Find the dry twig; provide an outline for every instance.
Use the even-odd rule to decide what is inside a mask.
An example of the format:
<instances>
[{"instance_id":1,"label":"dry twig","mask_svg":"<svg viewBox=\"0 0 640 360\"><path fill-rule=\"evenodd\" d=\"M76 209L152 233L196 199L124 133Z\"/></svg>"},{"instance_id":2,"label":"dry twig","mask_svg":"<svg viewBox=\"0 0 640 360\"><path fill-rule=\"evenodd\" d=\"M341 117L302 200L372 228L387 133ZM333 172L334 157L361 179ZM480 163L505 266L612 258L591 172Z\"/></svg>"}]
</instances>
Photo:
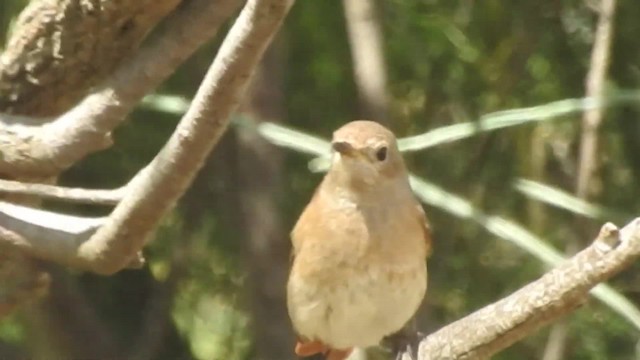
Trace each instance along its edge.
<instances>
[{"instance_id":1,"label":"dry twig","mask_svg":"<svg viewBox=\"0 0 640 360\"><path fill-rule=\"evenodd\" d=\"M232 112L238 104L253 72L292 4L293 0L250 0L245 7L226 38L191 105L168 142L151 163L136 176L127 186L127 195L116 207L110 216L102 221L95 234L85 230L80 239L77 235L53 238L45 237L46 232L34 232L34 237L25 236L24 232L28 227L4 229L21 235L17 242L1 238L6 243L16 246L30 254L59 263L105 274L117 272L131 263L165 214L170 211L192 181L203 162L225 130ZM97 107L93 124L112 124L113 118L99 120L102 112L119 113L123 110L110 108L116 102ZM76 133L75 141L85 143L86 139L101 132L86 128ZM55 121L56 126L62 126L60 121ZM11 226L17 223L7 221ZM0 226L5 226L0 219Z\"/></svg>"},{"instance_id":2,"label":"dry twig","mask_svg":"<svg viewBox=\"0 0 640 360\"><path fill-rule=\"evenodd\" d=\"M98 205L115 205L124 197L126 190L126 186L111 190L104 190L77 188L73 188L43 184L24 183L16 181L4 180L0 179L0 193L19 195L27 195L63 201L66 202L95 204Z\"/></svg>"}]
</instances>

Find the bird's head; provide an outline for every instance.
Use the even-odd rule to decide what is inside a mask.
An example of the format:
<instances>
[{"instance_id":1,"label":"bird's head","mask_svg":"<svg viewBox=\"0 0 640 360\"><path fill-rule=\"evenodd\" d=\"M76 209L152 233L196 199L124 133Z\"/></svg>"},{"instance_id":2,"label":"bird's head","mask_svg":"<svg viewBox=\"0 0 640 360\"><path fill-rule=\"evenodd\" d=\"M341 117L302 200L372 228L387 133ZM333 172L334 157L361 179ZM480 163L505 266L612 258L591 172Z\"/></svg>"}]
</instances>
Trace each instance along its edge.
<instances>
[{"instance_id":1,"label":"bird's head","mask_svg":"<svg viewBox=\"0 0 640 360\"><path fill-rule=\"evenodd\" d=\"M332 142L333 155L331 168L328 173L341 183L355 190L376 188L406 175L405 165L398 148L396 139L393 133L378 123L371 121L357 120L346 124L334 132Z\"/></svg>"}]
</instances>

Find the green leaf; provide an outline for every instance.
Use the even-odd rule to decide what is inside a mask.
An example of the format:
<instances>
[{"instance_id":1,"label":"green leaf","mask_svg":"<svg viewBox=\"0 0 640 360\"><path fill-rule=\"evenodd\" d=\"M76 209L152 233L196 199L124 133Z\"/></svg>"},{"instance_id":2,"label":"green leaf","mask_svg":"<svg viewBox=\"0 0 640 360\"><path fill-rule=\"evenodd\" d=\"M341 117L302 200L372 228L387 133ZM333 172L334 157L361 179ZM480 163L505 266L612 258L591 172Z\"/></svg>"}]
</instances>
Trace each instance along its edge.
<instances>
[{"instance_id":1,"label":"green leaf","mask_svg":"<svg viewBox=\"0 0 640 360\"><path fill-rule=\"evenodd\" d=\"M427 132L423 134L404 138L398 140L399 147L402 152L416 151L472 137L488 131L534 122L557 119L558 117L621 103L638 102L640 98L640 93L636 91L623 91L604 98L600 101L595 98L566 99L532 107L500 111L484 115L478 120L441 127Z\"/></svg>"},{"instance_id":2,"label":"green leaf","mask_svg":"<svg viewBox=\"0 0 640 360\"><path fill-rule=\"evenodd\" d=\"M328 155L330 150L330 143L321 138L311 135L279 125L272 123L265 122L257 125L258 132L267 140L273 144L295 150L299 152L315 155Z\"/></svg>"},{"instance_id":3,"label":"green leaf","mask_svg":"<svg viewBox=\"0 0 640 360\"><path fill-rule=\"evenodd\" d=\"M151 94L144 97L141 103L142 107L148 109L152 110L180 116L184 114L188 109L190 104L190 100L181 96L162 94Z\"/></svg>"},{"instance_id":4,"label":"green leaf","mask_svg":"<svg viewBox=\"0 0 640 360\"><path fill-rule=\"evenodd\" d=\"M423 202L439 208L461 218L473 220L491 233L516 245L549 266L555 266L566 259L562 253L537 236L518 224L498 216L490 216L473 207L470 202L418 177L412 175L410 179L413 188L416 194ZM608 306L640 330L640 310L621 294L606 284L599 284L590 291L592 295Z\"/></svg>"}]
</instances>

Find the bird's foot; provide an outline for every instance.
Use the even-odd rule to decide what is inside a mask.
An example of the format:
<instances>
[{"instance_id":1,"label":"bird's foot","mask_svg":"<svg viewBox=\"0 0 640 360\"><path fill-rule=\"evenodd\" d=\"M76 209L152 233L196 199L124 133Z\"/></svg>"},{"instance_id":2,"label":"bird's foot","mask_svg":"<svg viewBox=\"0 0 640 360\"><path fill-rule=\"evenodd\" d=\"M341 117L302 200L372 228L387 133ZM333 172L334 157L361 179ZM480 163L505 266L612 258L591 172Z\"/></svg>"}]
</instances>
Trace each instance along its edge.
<instances>
[{"instance_id":1,"label":"bird's foot","mask_svg":"<svg viewBox=\"0 0 640 360\"><path fill-rule=\"evenodd\" d=\"M296 355L304 358L308 358L309 360L321 358L327 360L344 360L349 357L353 349L332 349L322 343L318 341L314 341L306 342L298 341L296 344L295 351Z\"/></svg>"},{"instance_id":2,"label":"bird's foot","mask_svg":"<svg viewBox=\"0 0 640 360\"><path fill-rule=\"evenodd\" d=\"M295 348L295 354L302 357L305 357L317 354L323 354L329 350L327 346L318 341L307 341L309 342L297 341Z\"/></svg>"},{"instance_id":3,"label":"bird's foot","mask_svg":"<svg viewBox=\"0 0 640 360\"><path fill-rule=\"evenodd\" d=\"M411 331L407 329L403 329L403 330L383 338L382 345L390 351L393 355L395 360L401 360L405 359L404 354L408 355L411 360L418 360L418 349L420 341L426 335L417 331Z\"/></svg>"}]
</instances>

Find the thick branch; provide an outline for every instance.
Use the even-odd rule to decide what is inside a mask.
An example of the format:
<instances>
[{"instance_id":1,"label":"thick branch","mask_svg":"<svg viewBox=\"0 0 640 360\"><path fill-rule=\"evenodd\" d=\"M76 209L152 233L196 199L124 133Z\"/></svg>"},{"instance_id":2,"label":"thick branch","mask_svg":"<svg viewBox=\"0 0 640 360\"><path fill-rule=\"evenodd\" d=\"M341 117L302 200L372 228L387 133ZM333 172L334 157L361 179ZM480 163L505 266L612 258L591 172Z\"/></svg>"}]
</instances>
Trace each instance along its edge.
<instances>
[{"instance_id":1,"label":"thick branch","mask_svg":"<svg viewBox=\"0 0 640 360\"><path fill-rule=\"evenodd\" d=\"M56 116L67 110L84 96L89 88L103 80L124 59L128 57L155 25L175 8L182 0L129 0L121 1L35 0L30 2L18 18L4 52L0 57L0 111L43 117Z\"/></svg>"},{"instance_id":2,"label":"thick branch","mask_svg":"<svg viewBox=\"0 0 640 360\"><path fill-rule=\"evenodd\" d=\"M422 340L419 349L418 360L435 359L485 359L529 335L536 330L571 312L584 302L592 288L615 275L640 257L640 218L637 218L620 230L611 223L605 224L593 244L540 278L505 298L443 328ZM406 353L402 359L411 359Z\"/></svg>"},{"instance_id":3,"label":"thick branch","mask_svg":"<svg viewBox=\"0 0 640 360\"><path fill-rule=\"evenodd\" d=\"M127 196L118 205L102 227L92 237L82 240L66 241L62 239L55 239L46 244L32 242L21 247L42 258L51 259L47 252L52 251L65 258L55 258L60 263L92 270L99 273L108 274L118 271L130 263L166 213L170 211L192 181L203 162L227 127L231 114L239 103L252 74L275 33L279 28L293 1L289 0L251 0L247 4L226 38L194 99L190 108L165 146L148 167L144 169L127 186ZM48 251L40 251L43 246L48 246ZM28 241L34 241L18 231Z\"/></svg>"},{"instance_id":4,"label":"thick branch","mask_svg":"<svg viewBox=\"0 0 640 360\"><path fill-rule=\"evenodd\" d=\"M106 221L108 217L85 217L62 214L0 201L0 248L7 247L35 257L46 259L61 264L75 263L77 255L77 248L79 244L89 239ZM137 269L141 268L145 262L142 252L138 251L130 260L126 267Z\"/></svg>"},{"instance_id":5,"label":"thick branch","mask_svg":"<svg viewBox=\"0 0 640 360\"><path fill-rule=\"evenodd\" d=\"M231 115L239 103L246 87L264 52L279 28L294 0L249 0L227 36L206 76L189 109L168 142L148 167L148 174L131 184L128 190L130 195L117 206L106 225L100 229L90 240L79 247L80 256L90 260L89 266L95 271L108 274L119 270L128 263L130 257L139 250L165 214L171 209L190 184L206 158L226 129Z\"/></svg>"},{"instance_id":6,"label":"thick branch","mask_svg":"<svg viewBox=\"0 0 640 360\"><path fill-rule=\"evenodd\" d=\"M90 153L100 150L110 145L110 132L124 121L126 116L146 94L152 91L198 48L215 34L220 25L226 20L237 7L239 0L189 0L173 12L167 19L161 30L127 62L123 64L96 90L76 106L55 121L39 127L20 126L16 125L0 126L0 174L11 174L13 178L50 175L56 175Z\"/></svg>"},{"instance_id":7,"label":"thick branch","mask_svg":"<svg viewBox=\"0 0 640 360\"><path fill-rule=\"evenodd\" d=\"M79 243L88 238L104 223L106 218L90 218L65 215L4 202L0 202L0 243L19 249L28 254L41 258L49 259L56 262L65 263L75 256L76 250Z\"/></svg>"}]
</instances>

